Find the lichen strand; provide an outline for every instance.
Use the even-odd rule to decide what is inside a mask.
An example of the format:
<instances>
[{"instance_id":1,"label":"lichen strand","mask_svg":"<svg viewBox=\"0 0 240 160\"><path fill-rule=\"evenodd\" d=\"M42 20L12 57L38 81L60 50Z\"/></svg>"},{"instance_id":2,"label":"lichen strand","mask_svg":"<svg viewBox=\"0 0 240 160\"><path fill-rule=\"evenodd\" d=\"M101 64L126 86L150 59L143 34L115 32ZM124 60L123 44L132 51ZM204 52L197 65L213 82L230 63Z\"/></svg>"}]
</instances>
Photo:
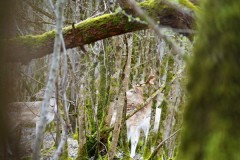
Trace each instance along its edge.
<instances>
[{"instance_id":1,"label":"lichen strand","mask_svg":"<svg viewBox=\"0 0 240 160\"><path fill-rule=\"evenodd\" d=\"M229 159L234 160L240 160L240 154L239 149L240 143L240 97L240 76L239 72L240 64L240 56L239 52L240 48L240 43L239 39L240 35L239 29L240 23L240 1L230 0L229 1L221 0L216 1L212 0L204 0L200 17L198 20L198 34L195 46L193 61L189 68L189 72L190 76L189 80L188 89L190 98L186 110L184 120L184 130L182 134L182 142L177 159L180 160L184 159L185 160L214 160L212 159L223 160Z\"/></svg>"}]
</instances>

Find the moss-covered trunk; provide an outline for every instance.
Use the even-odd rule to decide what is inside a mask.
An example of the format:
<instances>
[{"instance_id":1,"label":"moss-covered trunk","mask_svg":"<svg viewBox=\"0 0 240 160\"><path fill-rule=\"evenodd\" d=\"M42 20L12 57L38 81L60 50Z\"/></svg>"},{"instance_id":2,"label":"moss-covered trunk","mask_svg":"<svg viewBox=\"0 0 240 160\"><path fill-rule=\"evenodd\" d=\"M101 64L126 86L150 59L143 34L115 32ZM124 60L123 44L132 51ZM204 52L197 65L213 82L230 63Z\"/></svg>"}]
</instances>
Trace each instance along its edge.
<instances>
[{"instance_id":1,"label":"moss-covered trunk","mask_svg":"<svg viewBox=\"0 0 240 160\"><path fill-rule=\"evenodd\" d=\"M99 40L118 35L139 30L147 29L149 27L143 23L139 23L139 19L130 18L133 13L129 12L127 17L125 11L119 11L114 13L109 14L105 14L97 17L87 19L79 23L68 26L63 29L63 33L65 44L67 49L77 47L85 44L89 44L95 42ZM34 35L28 35L10 39L7 41L8 47L7 49L9 53L6 58L9 61L13 62L17 62L28 63L30 60L42 57L53 52L53 42L55 35L55 31L53 30L40 35L32 36ZM176 9L172 6L167 4L159 3L159 1L147 0L139 4L140 8L141 7L150 15L157 21L158 21L163 25L170 26L174 28L185 29L191 29L192 27L193 18L190 14L183 13ZM18 51L16 54L16 50Z\"/></svg>"},{"instance_id":2,"label":"moss-covered trunk","mask_svg":"<svg viewBox=\"0 0 240 160\"><path fill-rule=\"evenodd\" d=\"M178 156L178 160L232 160L240 160L240 154L240 100L240 40L239 42L240 32L239 28L240 24L240 0L220 0L216 1L212 0L206 0L203 2L202 11L198 23L198 35L195 48L193 61L189 69L190 75L188 89L190 98L186 108L184 130L182 134L182 141Z\"/></svg>"}]
</instances>

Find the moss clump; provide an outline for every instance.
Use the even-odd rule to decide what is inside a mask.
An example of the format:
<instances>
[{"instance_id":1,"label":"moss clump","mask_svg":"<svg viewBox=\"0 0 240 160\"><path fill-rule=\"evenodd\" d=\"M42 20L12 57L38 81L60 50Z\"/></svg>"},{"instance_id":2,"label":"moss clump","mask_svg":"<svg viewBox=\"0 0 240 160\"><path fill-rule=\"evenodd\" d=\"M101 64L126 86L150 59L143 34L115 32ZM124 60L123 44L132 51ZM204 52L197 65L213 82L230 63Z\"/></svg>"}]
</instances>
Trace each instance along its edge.
<instances>
[{"instance_id":1,"label":"moss clump","mask_svg":"<svg viewBox=\"0 0 240 160\"><path fill-rule=\"evenodd\" d=\"M20 43L18 44L22 44L26 46L27 47L31 47L29 48L36 47L40 47L46 44L46 41L52 41L55 37L55 30L54 30L47 32L41 35L31 35L23 36L12 39L10 40L15 41Z\"/></svg>"},{"instance_id":2,"label":"moss clump","mask_svg":"<svg viewBox=\"0 0 240 160\"><path fill-rule=\"evenodd\" d=\"M145 9L143 10L146 10L147 11L149 16L154 17L155 17L156 13L155 13L156 11L161 12L159 11L165 7L166 6L162 3L159 2L161 1L151 0L146 0L142 2L139 4L139 5Z\"/></svg>"},{"instance_id":3,"label":"moss clump","mask_svg":"<svg viewBox=\"0 0 240 160\"><path fill-rule=\"evenodd\" d=\"M72 138L76 140L78 140L79 136L78 138L78 132L76 132L76 133L72 135Z\"/></svg>"}]
</instances>

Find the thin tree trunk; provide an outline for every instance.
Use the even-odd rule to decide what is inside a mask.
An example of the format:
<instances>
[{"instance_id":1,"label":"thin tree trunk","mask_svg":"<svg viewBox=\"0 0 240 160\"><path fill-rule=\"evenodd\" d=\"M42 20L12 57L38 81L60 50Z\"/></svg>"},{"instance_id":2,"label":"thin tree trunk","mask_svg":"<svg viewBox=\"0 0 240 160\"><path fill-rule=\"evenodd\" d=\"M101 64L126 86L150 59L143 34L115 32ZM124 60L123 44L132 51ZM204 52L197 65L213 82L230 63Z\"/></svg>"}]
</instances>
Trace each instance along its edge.
<instances>
[{"instance_id":1,"label":"thin tree trunk","mask_svg":"<svg viewBox=\"0 0 240 160\"><path fill-rule=\"evenodd\" d=\"M108 114L105 121L106 125L106 127L110 127L110 124L116 121L113 120L117 117L112 117L115 112L116 112L117 108L116 104L115 106L117 100L116 100L119 95L120 77L121 70L122 52L122 47L120 46L121 42L121 37L119 36L117 37L113 37L113 44L115 47L115 53L114 57L117 57L114 59L115 65L113 69L112 69L114 73L113 74L111 77L111 85L110 92L113 93L109 95L110 97L110 101ZM110 120L112 119L113 121Z\"/></svg>"},{"instance_id":2,"label":"thin tree trunk","mask_svg":"<svg viewBox=\"0 0 240 160\"><path fill-rule=\"evenodd\" d=\"M54 46L54 53L52 59L52 65L50 70L49 77L46 89L44 96L44 99L41 110L40 120L36 133L35 144L33 149L34 149L32 158L35 160L41 159L40 158L40 152L43 139L44 133L46 127L47 117L46 118L47 112L47 107L49 106L50 98L53 92L53 89L55 84L56 76L58 72L59 63L59 59L61 47L62 41L61 43L61 38L63 23L63 14L64 0L61 0L57 1L57 11L56 9L57 17L57 23L56 30L57 28Z\"/></svg>"},{"instance_id":3,"label":"thin tree trunk","mask_svg":"<svg viewBox=\"0 0 240 160\"><path fill-rule=\"evenodd\" d=\"M114 158L117 146L119 140L119 136L122 125L121 123L122 121L123 108L125 103L125 94L128 89L129 80L131 68L131 64L132 46L132 34L129 34L128 42L126 47L130 50L127 51L127 58L123 74L124 76L122 84L120 90L120 92L117 103L118 107L117 108L117 114L116 121L114 125L113 136L111 148L109 155L110 158L108 159L112 160Z\"/></svg>"}]
</instances>

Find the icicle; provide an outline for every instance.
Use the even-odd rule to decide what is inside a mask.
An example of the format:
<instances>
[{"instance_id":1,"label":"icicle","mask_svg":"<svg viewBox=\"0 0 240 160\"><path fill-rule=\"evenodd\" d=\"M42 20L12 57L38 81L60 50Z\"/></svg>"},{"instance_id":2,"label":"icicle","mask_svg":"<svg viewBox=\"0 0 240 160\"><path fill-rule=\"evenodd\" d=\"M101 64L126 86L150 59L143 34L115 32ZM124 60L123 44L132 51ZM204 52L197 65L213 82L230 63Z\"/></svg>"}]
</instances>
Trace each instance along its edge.
<instances>
[{"instance_id":1,"label":"icicle","mask_svg":"<svg viewBox=\"0 0 240 160\"><path fill-rule=\"evenodd\" d=\"M130 156L133 158L135 156L136 148L140 137L140 133L141 129L144 133L145 135L145 143L147 140L148 136L150 127L151 111L152 102L150 102L145 106L142 109L136 113L126 121L127 129L127 134L128 142L130 139L131 143L131 152ZM143 87L141 86L133 86L135 87L126 92L127 104L127 111L129 112L133 110L138 106L144 103L143 91ZM155 76L150 74L148 80L145 82L143 83L148 84L154 84L153 79L155 79Z\"/></svg>"},{"instance_id":2,"label":"icicle","mask_svg":"<svg viewBox=\"0 0 240 160\"><path fill-rule=\"evenodd\" d=\"M140 136L140 128L137 126L132 126L127 128L127 134L128 142L130 139L131 143L131 152L130 156L132 159L135 155L136 149ZM128 124L126 125L128 126Z\"/></svg>"},{"instance_id":3,"label":"icicle","mask_svg":"<svg viewBox=\"0 0 240 160\"><path fill-rule=\"evenodd\" d=\"M140 133L141 129L144 133L145 137L145 143L148 137L150 127L151 109L151 103L141 112L139 112L137 113L127 120L126 124L127 126L127 139L131 141L131 155L129 155L133 158L135 156L136 148L140 137Z\"/></svg>"},{"instance_id":4,"label":"icicle","mask_svg":"<svg viewBox=\"0 0 240 160\"><path fill-rule=\"evenodd\" d=\"M160 122L161 114L162 109L160 108L156 108L155 118L154 127L153 131L156 133L158 132Z\"/></svg>"},{"instance_id":5,"label":"icicle","mask_svg":"<svg viewBox=\"0 0 240 160\"><path fill-rule=\"evenodd\" d=\"M154 128L153 130L156 134L157 132L158 131L161 117L161 114L162 108L159 108L162 103L164 98L164 94L162 93L160 93L159 95L158 93L156 107L155 117Z\"/></svg>"},{"instance_id":6,"label":"icicle","mask_svg":"<svg viewBox=\"0 0 240 160\"><path fill-rule=\"evenodd\" d=\"M114 109L111 120L110 125L111 127L116 121L117 111L115 110Z\"/></svg>"}]
</instances>

